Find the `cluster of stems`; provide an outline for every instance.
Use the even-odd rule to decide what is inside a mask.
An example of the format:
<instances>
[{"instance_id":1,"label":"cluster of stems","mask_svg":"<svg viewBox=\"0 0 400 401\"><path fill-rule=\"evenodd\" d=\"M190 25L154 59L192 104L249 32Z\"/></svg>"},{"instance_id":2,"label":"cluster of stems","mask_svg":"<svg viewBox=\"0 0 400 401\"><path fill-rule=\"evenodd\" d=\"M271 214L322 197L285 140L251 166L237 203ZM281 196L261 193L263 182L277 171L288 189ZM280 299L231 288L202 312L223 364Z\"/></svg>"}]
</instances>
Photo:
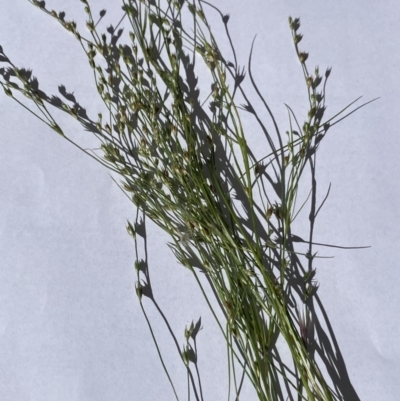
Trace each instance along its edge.
<instances>
[{"instance_id":1,"label":"cluster of stems","mask_svg":"<svg viewBox=\"0 0 400 401\"><path fill-rule=\"evenodd\" d=\"M337 399L308 350L307 323L299 317L290 300L290 279L295 259L305 255L311 263L314 256L310 251L303 255L293 249L291 227L305 203L298 207L296 202L300 180L307 163L312 163L321 140L345 109L331 118L324 120L326 83L330 70L321 76L317 67L311 74L306 65L308 54L300 50L299 20L288 18L297 56L303 69L309 104L307 116L301 124L288 105L289 126L284 139L269 107L255 85L251 72L251 54L249 61L250 78L275 128L275 139L270 134L241 87L245 73L238 66L233 48L234 62L227 61L222 54L212 33L203 6L208 2L195 0L165 1L123 0L123 17L117 26L109 26L106 33L98 34L98 25L106 13L103 9L97 22L87 0L81 0L85 9L90 39L84 38L74 21L67 21L65 13L47 9L43 1L28 0L61 23L80 43L92 68L98 92L107 110L106 117L100 112L96 121L91 120L73 96L67 101L44 93L30 70L17 68L0 48L0 60L9 66L0 70L3 90L60 135L78 147L64 132L48 109L53 106L69 114L99 139L101 152L82 150L121 177L121 187L138 209L171 236L170 247L180 263L192 271L200 286L199 271L205 275L226 317L225 328L219 323L228 346L228 363L238 362L253 385L260 400L281 400L283 386L299 400L330 401ZM262 146L269 150L263 160L257 160L247 144L241 118L243 112L253 114L264 136ZM194 67L199 64L209 72L210 92L206 99L200 99ZM195 329L193 325L185 331L186 345L180 354L189 371L195 354L189 342ZM148 285L137 255L136 267L137 277L136 289L141 305ZM292 355L293 370L279 359L276 342L281 335ZM304 287L299 300L304 303L313 295L312 272L311 268L303 270ZM118 44L124 32L119 26L124 20L129 22L128 44ZM21 93L36 105L32 111L16 96ZM136 241L138 221L127 225L128 232ZM220 14L229 38L228 24L229 16ZM238 93L246 100L241 108L237 102ZM233 368L233 375L237 396L240 391ZM211 302L206 298L215 317Z\"/></svg>"}]
</instances>

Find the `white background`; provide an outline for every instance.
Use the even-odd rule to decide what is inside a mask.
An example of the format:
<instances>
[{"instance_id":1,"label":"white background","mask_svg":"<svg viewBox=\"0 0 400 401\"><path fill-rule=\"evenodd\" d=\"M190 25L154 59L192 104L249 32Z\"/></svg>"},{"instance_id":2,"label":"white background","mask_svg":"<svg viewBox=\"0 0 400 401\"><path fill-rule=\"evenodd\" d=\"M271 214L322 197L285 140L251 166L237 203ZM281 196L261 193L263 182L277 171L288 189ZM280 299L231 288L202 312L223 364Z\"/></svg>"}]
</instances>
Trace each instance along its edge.
<instances>
[{"instance_id":1,"label":"white background","mask_svg":"<svg viewBox=\"0 0 400 401\"><path fill-rule=\"evenodd\" d=\"M0 96L0 399L5 401L174 400L134 292L133 243L125 230L126 219L133 220L133 207L112 180L106 170L58 136L5 95ZM317 169L319 202L332 182L331 194L316 221L314 241L349 246L372 245L368 250L321 249L321 253L336 258L320 260L317 265L318 293L327 312L354 388L362 401L396 401L400 392L400 339L398 246L399 242L399 144L398 139L400 47L400 4L396 1L271 1L257 0L235 1L222 0L213 3L230 16L229 24L240 64L246 65L252 39L257 34L253 58L253 74L283 129L287 129L287 116L283 103L289 103L299 115L306 113L306 94L300 66L296 59L287 20L289 15L301 18L302 49L310 52L308 66L333 67L328 85L327 112L334 113L362 94L365 101L380 96L380 100L364 108L329 131L320 148ZM20 67L32 68L42 87L48 94L57 94L57 86L64 83L94 119L100 106L91 71L79 43L54 20L26 1L0 0L0 43L11 60ZM182 345L184 325L201 317L203 328L198 337L199 361L206 400L227 399L226 351L224 342L191 274L176 262L166 245L168 237L149 223L149 259L154 293ZM159 316L150 303L145 304L181 399L185 400L186 376L173 344ZM96 10L107 8L107 25L120 20L120 1L97 1ZM66 10L68 19L84 22L83 3L69 1ZM59 119L68 133L84 138L90 135L67 117ZM210 20L222 47L227 46L220 21L210 10ZM52 0L50 7L62 12L65 2ZM252 389L246 388L247 400L256 400Z\"/></svg>"}]
</instances>

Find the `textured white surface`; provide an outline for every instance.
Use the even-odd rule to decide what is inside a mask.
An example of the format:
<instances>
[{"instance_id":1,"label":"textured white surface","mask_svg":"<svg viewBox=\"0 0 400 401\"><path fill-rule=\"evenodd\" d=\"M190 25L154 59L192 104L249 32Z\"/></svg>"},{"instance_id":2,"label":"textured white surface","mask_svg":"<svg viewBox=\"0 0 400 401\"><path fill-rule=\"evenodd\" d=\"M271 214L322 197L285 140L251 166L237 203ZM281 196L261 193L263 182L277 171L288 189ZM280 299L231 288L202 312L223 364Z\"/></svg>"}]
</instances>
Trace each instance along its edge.
<instances>
[{"instance_id":1,"label":"textured white surface","mask_svg":"<svg viewBox=\"0 0 400 401\"><path fill-rule=\"evenodd\" d=\"M125 230L126 219L133 219L133 209L104 168L64 141L5 95L0 96L0 399L5 401L174 400L134 292L133 245ZM397 250L399 238L399 146L396 117L400 114L398 75L400 64L398 15L400 6L397 1L374 2L362 0L326 2L315 1L237 1L219 0L216 5L231 16L229 23L233 40L241 65L246 65L252 38L257 34L253 56L253 74L282 127L287 127L287 116L283 103L289 103L299 115L306 112L306 97L300 65L296 59L287 22L288 15L301 18L302 49L310 52L309 66L334 67L328 84L327 113L334 113L359 96L365 101L381 95L381 99L330 130L320 147L317 168L319 203L332 181L331 194L316 221L314 241L349 246L372 245L366 250L322 249L320 253L336 257L317 262L317 279L320 284L319 295L327 312L354 388L362 401L398 400L400 367L399 273ZM57 85L64 84L94 117L100 104L93 83L91 70L77 41L52 19L26 1L0 0L0 43L9 57L18 65L31 68L46 92L57 94ZM194 280L188 271L176 263L166 244L168 237L149 223L149 264L155 294L182 346L184 325L201 317L204 329L198 335L199 361L206 400L227 399L226 351L224 342ZM181 399L186 399L186 376L168 332L155 309L148 302L148 312ZM118 21L120 17L120 1L97 1L97 9L107 8L107 23ZM63 127L76 138L90 136L68 118L60 116ZM71 2L65 10L68 18L85 21L81 2ZM226 43L219 18L209 13L222 49ZM47 1L51 8L62 11L65 1ZM252 390L248 388L248 401L257 399Z\"/></svg>"}]
</instances>

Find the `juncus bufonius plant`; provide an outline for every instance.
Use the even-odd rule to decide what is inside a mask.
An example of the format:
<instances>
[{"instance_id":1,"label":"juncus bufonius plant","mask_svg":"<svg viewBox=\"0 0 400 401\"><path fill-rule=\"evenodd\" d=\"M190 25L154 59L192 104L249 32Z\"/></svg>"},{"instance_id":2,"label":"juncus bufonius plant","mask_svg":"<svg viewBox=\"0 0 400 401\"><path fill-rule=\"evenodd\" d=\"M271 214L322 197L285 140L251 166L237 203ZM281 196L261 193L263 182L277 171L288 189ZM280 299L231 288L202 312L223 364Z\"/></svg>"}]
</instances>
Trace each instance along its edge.
<instances>
[{"instance_id":1,"label":"juncus bufonius plant","mask_svg":"<svg viewBox=\"0 0 400 401\"><path fill-rule=\"evenodd\" d=\"M60 92L66 100L44 93L30 70L17 67L0 47L0 61L7 66L0 69L1 83L5 93L25 106L20 99L23 95L36 106L31 112L53 130L121 177L120 187L136 206L136 221L127 223L127 230L135 242L137 282L136 291L143 309L143 297L152 297L144 261L139 260L137 239L140 211L169 234L172 241L169 245L179 262L191 271L201 287L198 272L205 274L226 317L225 327L218 321L229 348L228 359L233 371L237 362L254 387L260 400L283 400L282 386L291 400L328 401L339 399L340 394L328 384L310 351L308 333L310 322L308 306L317 288L312 280L314 276L311 234L306 253L294 249L292 224L306 203L298 204L297 195L305 167L309 165L314 178L316 153L328 130L348 115L342 115L354 102L332 117L325 117L326 85L331 69L321 73L318 67L311 69L307 66L308 53L301 49L300 19L288 18L297 57L303 71L309 110L304 118L298 119L288 104L288 126L283 134L255 82L251 73L252 46L248 67L250 80L272 123L273 131L268 130L243 88L245 70L239 67L233 45L231 62L222 54L206 17L206 6L219 12L231 44L228 27L229 18L206 1L122 0L123 17L116 26L110 26L101 34L98 27L106 13L103 9L97 18L87 0L81 0L87 19L85 36L74 21L67 20L65 13L47 9L44 1L29 1L55 19L79 41L92 69L97 90L107 110L107 115L100 114L94 121L64 87ZM99 140L101 152L86 150L66 136L61 126L52 115L50 106L58 108L76 119ZM193 365L197 374L195 339L200 327L192 323L184 332L186 342L180 353L196 398L203 398L193 379ZM257 121L263 136L263 147L269 150L262 159L257 159L247 143L241 117L246 112ZM277 338L282 338L291 353L293 369L282 363L277 347ZM196 85L199 78L210 81L208 97L201 99ZM315 203L315 187L311 187L311 229L318 210ZM122 45L123 23L128 25L128 42ZM198 77L194 68L200 64L207 77ZM241 388L234 373L233 378L237 398ZM306 260L306 268L300 263L301 257ZM238 104L239 95L244 103Z\"/></svg>"}]
</instances>

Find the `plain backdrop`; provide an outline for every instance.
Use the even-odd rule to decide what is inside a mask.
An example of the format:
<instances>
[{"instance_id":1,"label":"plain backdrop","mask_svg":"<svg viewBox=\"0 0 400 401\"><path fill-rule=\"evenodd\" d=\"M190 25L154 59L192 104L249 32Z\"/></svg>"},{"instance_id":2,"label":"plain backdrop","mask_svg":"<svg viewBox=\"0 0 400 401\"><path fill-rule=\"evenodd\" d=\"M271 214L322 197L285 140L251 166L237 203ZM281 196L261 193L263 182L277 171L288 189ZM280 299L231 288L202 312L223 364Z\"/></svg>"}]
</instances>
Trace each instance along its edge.
<instances>
[{"instance_id":1,"label":"plain backdrop","mask_svg":"<svg viewBox=\"0 0 400 401\"><path fill-rule=\"evenodd\" d=\"M5 401L82 401L174 400L174 396L160 362L134 290L135 279L133 244L125 229L126 220L135 217L132 205L113 182L107 170L64 140L9 98L0 94L0 400ZM400 148L398 139L400 47L400 4L395 0L374 1L360 0L346 1L210 0L224 12L230 14L229 26L240 64L246 67L252 39L257 34L253 55L253 75L282 127L289 127L284 103L290 104L299 115L306 113L307 99L300 65L295 55L287 20L289 15L301 18L302 49L309 52L309 66L319 65L322 73L328 67L333 67L327 90L327 113L335 113L362 94L364 100L382 97L331 129L320 147L317 168L319 202L332 182L331 194L316 221L315 242L352 246L371 245L363 250L320 249L321 254L335 257L317 262L318 293L327 312L346 365L351 382L361 401L396 401L400 392L400 303L398 254L399 242ZM32 69L47 94L58 94L57 85L64 84L94 119L100 106L91 71L79 43L54 20L25 0L0 0L0 45L16 65ZM167 246L168 236L148 222L149 265L155 294L182 346L185 325L201 317L203 328L198 336L199 362L203 383L205 401L227 399L226 345L194 279L188 270L177 264ZM186 400L186 375L167 330L153 306L143 300L181 400ZM85 16L81 1L48 1L49 6L84 24ZM120 20L122 1L92 1L95 10L108 9L105 26ZM59 122L68 133L90 144L90 135L71 119L59 114ZM209 8L210 22L222 48L228 48L219 16ZM257 400L254 391L247 385L242 400Z\"/></svg>"}]
</instances>

